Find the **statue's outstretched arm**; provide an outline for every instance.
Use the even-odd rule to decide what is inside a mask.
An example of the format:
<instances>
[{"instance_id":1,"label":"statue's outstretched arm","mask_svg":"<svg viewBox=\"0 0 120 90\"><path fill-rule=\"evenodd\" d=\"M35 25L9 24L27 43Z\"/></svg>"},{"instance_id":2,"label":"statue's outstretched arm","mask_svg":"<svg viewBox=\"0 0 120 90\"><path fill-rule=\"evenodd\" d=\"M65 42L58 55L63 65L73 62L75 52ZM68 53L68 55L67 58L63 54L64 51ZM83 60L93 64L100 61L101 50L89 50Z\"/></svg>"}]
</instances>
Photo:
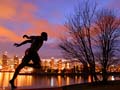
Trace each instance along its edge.
<instances>
[{"instance_id":1,"label":"statue's outstretched arm","mask_svg":"<svg viewBox=\"0 0 120 90\"><path fill-rule=\"evenodd\" d=\"M32 43L32 40L26 40L20 43L21 44L15 43L14 42L14 46L18 47L27 43Z\"/></svg>"},{"instance_id":2,"label":"statue's outstretched arm","mask_svg":"<svg viewBox=\"0 0 120 90\"><path fill-rule=\"evenodd\" d=\"M36 37L38 36L33 36L23 35L23 38L32 39L38 38Z\"/></svg>"}]
</instances>

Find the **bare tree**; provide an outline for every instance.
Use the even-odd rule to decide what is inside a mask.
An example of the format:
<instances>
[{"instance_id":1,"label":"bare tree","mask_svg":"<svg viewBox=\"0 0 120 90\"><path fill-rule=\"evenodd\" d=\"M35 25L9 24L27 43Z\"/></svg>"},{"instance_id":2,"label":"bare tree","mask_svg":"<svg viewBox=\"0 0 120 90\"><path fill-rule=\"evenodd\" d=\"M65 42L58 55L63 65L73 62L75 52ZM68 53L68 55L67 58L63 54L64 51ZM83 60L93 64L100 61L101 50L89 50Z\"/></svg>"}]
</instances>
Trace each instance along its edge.
<instances>
[{"instance_id":1,"label":"bare tree","mask_svg":"<svg viewBox=\"0 0 120 90\"><path fill-rule=\"evenodd\" d=\"M97 33L96 39L98 47L96 48L98 48L99 56L99 60L98 60L100 63L102 67L102 74L104 83L106 80L107 82L107 71L108 67L112 64L114 64L118 61L112 58L116 57L117 50L118 51L120 50L118 45L119 45L118 43L120 35L120 20L117 16L114 11L106 9L104 9L102 10L98 13L97 12L96 24L95 29Z\"/></svg>"},{"instance_id":2,"label":"bare tree","mask_svg":"<svg viewBox=\"0 0 120 90\"><path fill-rule=\"evenodd\" d=\"M94 81L98 80L95 72L95 59L93 50L92 45L91 33L89 32L91 32L92 22L94 21L94 17L96 9L96 3L92 4L87 0L85 0L87 1L81 4L83 5L79 4L80 5L76 8L78 9L75 9L75 13L69 18L68 17L68 21L65 25L68 30L69 35L70 37L65 39L65 38L63 39L61 45L60 43L60 48L65 52L63 52L65 57L68 57L73 59L74 58L78 59L82 64L83 62L85 72L88 73L88 64L90 69L91 80Z\"/></svg>"}]
</instances>

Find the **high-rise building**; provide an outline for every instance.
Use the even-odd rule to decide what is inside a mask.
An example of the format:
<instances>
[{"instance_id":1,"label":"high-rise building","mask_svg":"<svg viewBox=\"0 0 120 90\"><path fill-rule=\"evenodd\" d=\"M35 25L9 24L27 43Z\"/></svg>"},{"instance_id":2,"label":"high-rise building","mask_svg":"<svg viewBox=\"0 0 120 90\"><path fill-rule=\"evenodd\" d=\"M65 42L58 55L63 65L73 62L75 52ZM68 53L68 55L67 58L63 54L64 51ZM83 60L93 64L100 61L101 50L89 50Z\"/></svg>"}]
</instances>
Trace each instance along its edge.
<instances>
[{"instance_id":1,"label":"high-rise building","mask_svg":"<svg viewBox=\"0 0 120 90\"><path fill-rule=\"evenodd\" d=\"M2 55L2 66L5 70L8 65L8 59L7 52L3 52L5 53Z\"/></svg>"},{"instance_id":2,"label":"high-rise building","mask_svg":"<svg viewBox=\"0 0 120 90\"><path fill-rule=\"evenodd\" d=\"M51 58L50 63L50 69L54 69L54 58Z\"/></svg>"},{"instance_id":3,"label":"high-rise building","mask_svg":"<svg viewBox=\"0 0 120 90\"><path fill-rule=\"evenodd\" d=\"M19 59L15 54L14 59L14 69L16 69L19 64Z\"/></svg>"},{"instance_id":4,"label":"high-rise building","mask_svg":"<svg viewBox=\"0 0 120 90\"><path fill-rule=\"evenodd\" d=\"M61 73L62 67L62 60L61 59L57 61L58 69L58 73Z\"/></svg>"},{"instance_id":5,"label":"high-rise building","mask_svg":"<svg viewBox=\"0 0 120 90\"><path fill-rule=\"evenodd\" d=\"M70 69L70 64L67 60L65 63L65 69Z\"/></svg>"}]
</instances>

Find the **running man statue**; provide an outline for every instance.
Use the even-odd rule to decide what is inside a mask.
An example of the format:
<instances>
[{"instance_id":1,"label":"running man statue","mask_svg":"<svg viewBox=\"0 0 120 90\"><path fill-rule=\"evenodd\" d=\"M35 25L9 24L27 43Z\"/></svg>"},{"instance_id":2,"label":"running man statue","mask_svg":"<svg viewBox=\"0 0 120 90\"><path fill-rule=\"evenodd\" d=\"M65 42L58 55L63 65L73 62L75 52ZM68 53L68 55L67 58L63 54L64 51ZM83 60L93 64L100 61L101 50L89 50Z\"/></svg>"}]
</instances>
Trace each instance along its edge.
<instances>
[{"instance_id":1,"label":"running man statue","mask_svg":"<svg viewBox=\"0 0 120 90\"><path fill-rule=\"evenodd\" d=\"M40 68L41 67L41 63L40 58L37 52L41 47L42 46L44 41L47 41L48 37L47 33L46 32L42 32L40 36L32 36L24 35L23 38L27 38L28 39L24 41L19 44L17 43L13 44L17 47L18 47L27 43L31 43L30 49L29 47L25 52L25 55L22 60L21 64L19 64L19 65L16 69L14 73L13 78L8 82L10 83L12 88L16 88L15 84L14 86L14 81L22 68L26 67L24 66L29 66L35 68ZM30 62L31 59L33 62L33 64L28 63Z\"/></svg>"}]
</instances>

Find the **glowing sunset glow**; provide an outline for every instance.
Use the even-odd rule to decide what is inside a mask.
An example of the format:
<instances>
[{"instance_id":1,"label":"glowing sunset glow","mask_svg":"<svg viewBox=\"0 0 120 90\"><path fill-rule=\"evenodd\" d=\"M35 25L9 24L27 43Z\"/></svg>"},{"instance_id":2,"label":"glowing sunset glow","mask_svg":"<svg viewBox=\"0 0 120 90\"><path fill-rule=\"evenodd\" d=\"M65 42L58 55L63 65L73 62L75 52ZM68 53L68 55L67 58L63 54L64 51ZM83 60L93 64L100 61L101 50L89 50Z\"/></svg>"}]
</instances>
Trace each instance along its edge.
<instances>
[{"instance_id":1,"label":"glowing sunset glow","mask_svg":"<svg viewBox=\"0 0 120 90\"><path fill-rule=\"evenodd\" d=\"M24 46L23 46L19 48L14 47L13 45L15 42L19 42L23 40L22 36L25 34L32 35L40 35L41 31L42 33L43 31L48 33L49 37L48 41L45 44L41 49L40 54L40 56L46 58L54 56L55 57L61 57L61 53L58 47L59 39L66 34L64 24L66 20L66 16L68 16L73 12L75 4L76 5L77 5L79 0L11 0L0 0L0 44L1 42L0 49L0 54L5 51L8 51L8 54L12 55L12 56L17 54L17 55L21 56L24 54L24 50L27 48ZM120 2L116 0L94 0L95 1L98 3L99 7L117 8L118 9L120 8L119 6ZM94 1L93 0L89 0L92 1Z\"/></svg>"},{"instance_id":2,"label":"glowing sunset glow","mask_svg":"<svg viewBox=\"0 0 120 90\"><path fill-rule=\"evenodd\" d=\"M8 29L3 27L0 27L0 40L1 42L5 42L12 41L10 42L14 41L12 42L20 41L21 39L21 37L17 36L15 33Z\"/></svg>"}]
</instances>

